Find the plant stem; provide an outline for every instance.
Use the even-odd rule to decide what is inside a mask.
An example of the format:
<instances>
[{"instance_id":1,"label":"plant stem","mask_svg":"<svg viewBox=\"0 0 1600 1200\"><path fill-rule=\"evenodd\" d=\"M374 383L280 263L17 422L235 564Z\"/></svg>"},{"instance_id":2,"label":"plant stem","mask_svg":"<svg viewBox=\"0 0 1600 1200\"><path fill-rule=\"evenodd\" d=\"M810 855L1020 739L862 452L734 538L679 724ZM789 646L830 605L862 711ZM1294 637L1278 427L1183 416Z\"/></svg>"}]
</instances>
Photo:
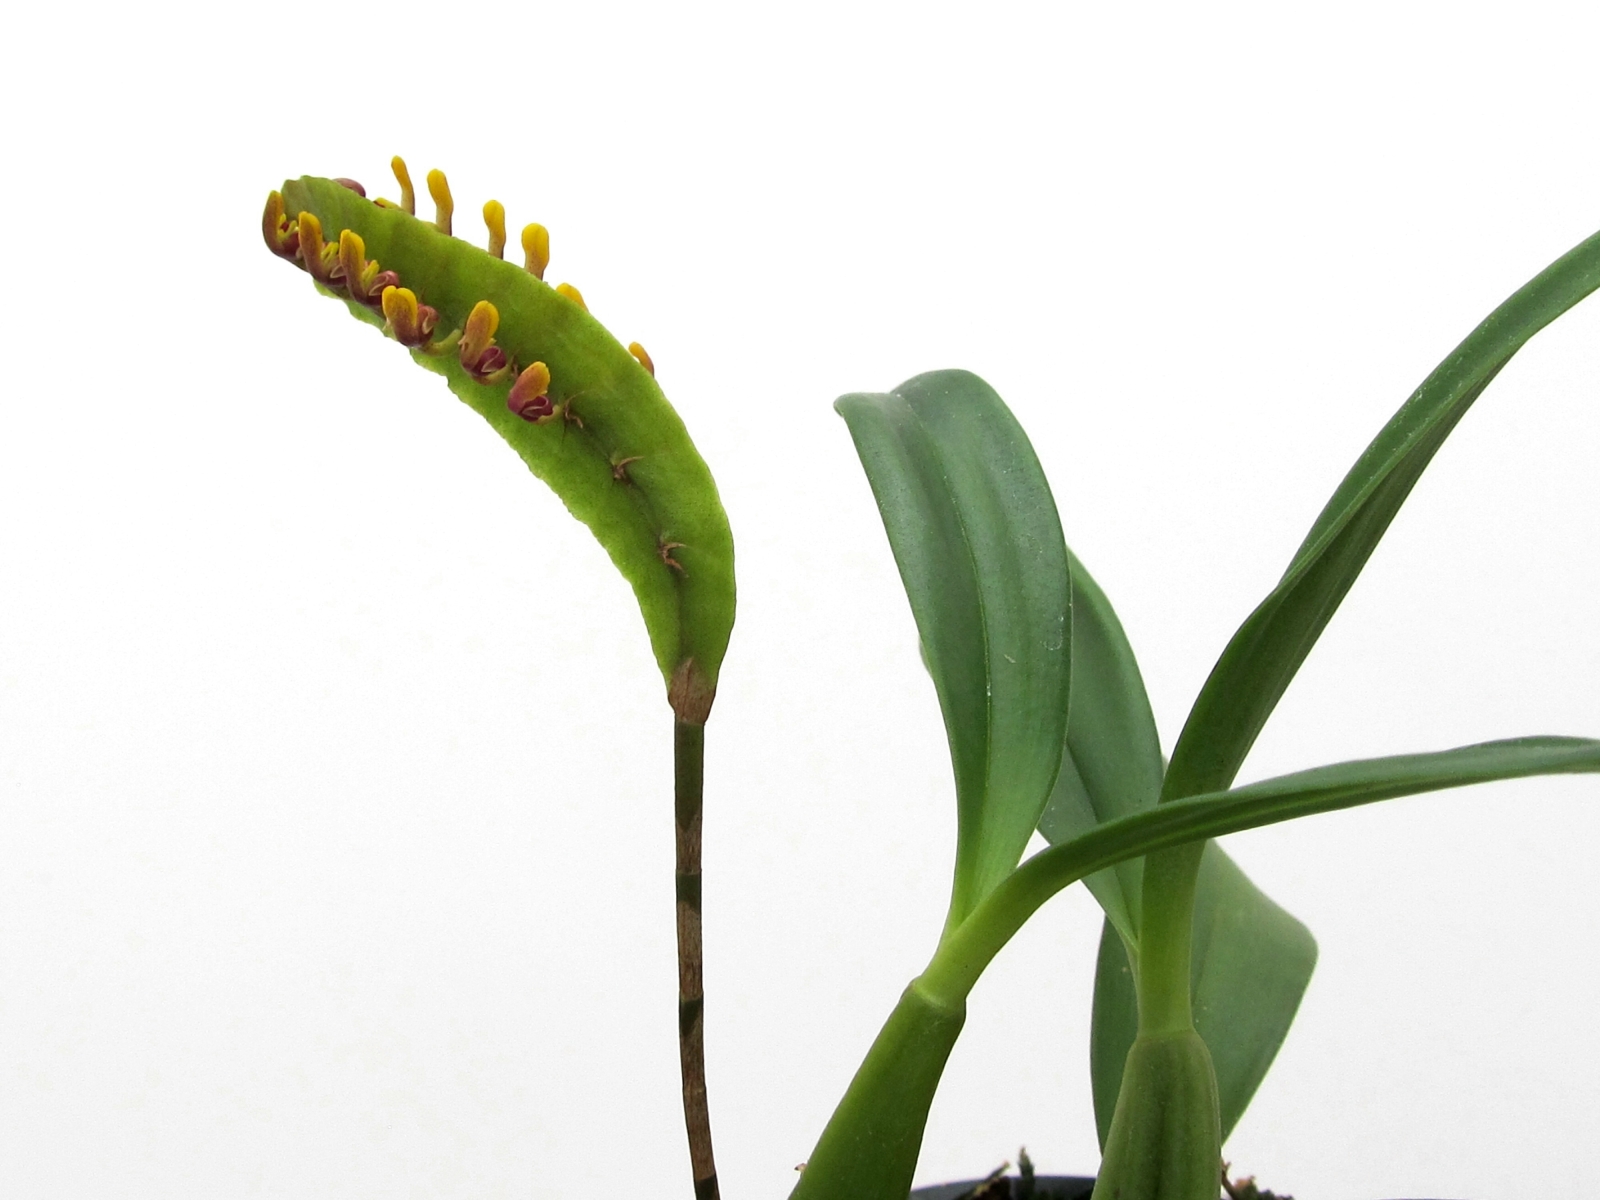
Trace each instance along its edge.
<instances>
[{"instance_id":1,"label":"plant stem","mask_svg":"<svg viewBox=\"0 0 1600 1200\"><path fill-rule=\"evenodd\" d=\"M807 1162L789 1200L904 1200L910 1189L931 1102L950 1052L965 1020L965 1004L947 1007L913 982L905 991L872 1046Z\"/></svg>"},{"instance_id":2,"label":"plant stem","mask_svg":"<svg viewBox=\"0 0 1600 1200\"><path fill-rule=\"evenodd\" d=\"M675 720L674 729L676 860L676 914L679 984L679 1037L683 1101L696 1200L720 1200L711 1137L704 1062L701 892L701 859L704 749L704 725Z\"/></svg>"},{"instance_id":3,"label":"plant stem","mask_svg":"<svg viewBox=\"0 0 1600 1200\"><path fill-rule=\"evenodd\" d=\"M1204 850L1203 839L1152 853L1144 860L1137 986L1139 1035L1162 1035L1193 1031L1191 976L1194 909L1199 870ZM1238 769L1238 762L1211 762L1203 752L1183 753L1194 746L1181 735L1164 778L1158 808L1180 799L1227 789Z\"/></svg>"},{"instance_id":4,"label":"plant stem","mask_svg":"<svg viewBox=\"0 0 1600 1200\"><path fill-rule=\"evenodd\" d=\"M1191 843L1153 853L1145 859L1138 963L1139 1029L1141 1034L1175 1034L1193 1029L1191 986L1192 935L1197 878L1205 843Z\"/></svg>"}]
</instances>

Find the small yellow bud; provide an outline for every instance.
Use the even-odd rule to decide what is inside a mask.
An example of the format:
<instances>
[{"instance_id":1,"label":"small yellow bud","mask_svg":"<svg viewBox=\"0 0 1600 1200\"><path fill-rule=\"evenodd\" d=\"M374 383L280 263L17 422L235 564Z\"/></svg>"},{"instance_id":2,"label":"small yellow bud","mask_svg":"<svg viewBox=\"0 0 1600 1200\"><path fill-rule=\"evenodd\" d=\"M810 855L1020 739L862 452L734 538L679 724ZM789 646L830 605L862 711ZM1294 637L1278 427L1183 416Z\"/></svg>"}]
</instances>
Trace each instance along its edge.
<instances>
[{"instance_id":1,"label":"small yellow bud","mask_svg":"<svg viewBox=\"0 0 1600 1200\"><path fill-rule=\"evenodd\" d=\"M486 300L481 300L475 304L468 317L459 344L459 354L464 365L471 365L491 346L499 321L497 306Z\"/></svg>"},{"instance_id":2,"label":"small yellow bud","mask_svg":"<svg viewBox=\"0 0 1600 1200\"><path fill-rule=\"evenodd\" d=\"M381 307L381 297L384 289L399 284L399 277L395 271L380 271L378 262L366 260L363 239L353 231L347 229L341 231L337 253L338 271L351 298L373 307Z\"/></svg>"},{"instance_id":3,"label":"small yellow bud","mask_svg":"<svg viewBox=\"0 0 1600 1200\"><path fill-rule=\"evenodd\" d=\"M562 283L555 288L559 294L574 302L585 311L588 311L586 303L580 291L575 287L567 283Z\"/></svg>"},{"instance_id":4,"label":"small yellow bud","mask_svg":"<svg viewBox=\"0 0 1600 1200\"><path fill-rule=\"evenodd\" d=\"M269 194L263 216L263 230L269 244L273 244L276 235L285 218L285 212L282 195L277 190L271 190Z\"/></svg>"},{"instance_id":5,"label":"small yellow bud","mask_svg":"<svg viewBox=\"0 0 1600 1200\"><path fill-rule=\"evenodd\" d=\"M524 228L521 239L525 254L526 269L538 278L543 279L550 258L549 247L549 235L547 229L540 224L532 223Z\"/></svg>"},{"instance_id":6,"label":"small yellow bud","mask_svg":"<svg viewBox=\"0 0 1600 1200\"><path fill-rule=\"evenodd\" d=\"M365 299L362 289L362 278L367 265L364 252L364 243L360 235L349 229L341 230L339 242L339 262L347 289L354 298Z\"/></svg>"},{"instance_id":7,"label":"small yellow bud","mask_svg":"<svg viewBox=\"0 0 1600 1200\"><path fill-rule=\"evenodd\" d=\"M419 347L427 344L437 323L438 314L432 307L419 304L417 297L410 289L388 285L382 292L381 305L389 330L396 340L409 347Z\"/></svg>"},{"instance_id":8,"label":"small yellow bud","mask_svg":"<svg viewBox=\"0 0 1600 1200\"><path fill-rule=\"evenodd\" d=\"M452 232L453 201L445 174L436 168L427 174L427 185L436 208L435 227L446 235Z\"/></svg>"},{"instance_id":9,"label":"small yellow bud","mask_svg":"<svg viewBox=\"0 0 1600 1200\"><path fill-rule=\"evenodd\" d=\"M480 383L500 383L515 370L514 362L502 348L493 344L499 321L498 309L490 302L484 299L476 304L469 315L457 345L461 365Z\"/></svg>"},{"instance_id":10,"label":"small yellow bud","mask_svg":"<svg viewBox=\"0 0 1600 1200\"><path fill-rule=\"evenodd\" d=\"M391 165L392 170L401 188L401 198L400 207L408 214L415 215L415 194L411 178L403 158L397 155L392 158Z\"/></svg>"},{"instance_id":11,"label":"small yellow bud","mask_svg":"<svg viewBox=\"0 0 1600 1200\"><path fill-rule=\"evenodd\" d=\"M511 387L507 400L508 410L530 422L543 423L555 416L555 409L548 395L551 378L548 368L543 362L534 362L522 371Z\"/></svg>"},{"instance_id":12,"label":"small yellow bud","mask_svg":"<svg viewBox=\"0 0 1600 1200\"><path fill-rule=\"evenodd\" d=\"M268 246L275 254L290 259L294 259L299 242L297 230L287 219L281 194L276 191L271 191L263 215L263 235Z\"/></svg>"},{"instance_id":13,"label":"small yellow bud","mask_svg":"<svg viewBox=\"0 0 1600 1200\"><path fill-rule=\"evenodd\" d=\"M483 207L483 216L489 232L488 251L498 258L503 258L506 239L504 207L497 201L490 199Z\"/></svg>"},{"instance_id":14,"label":"small yellow bud","mask_svg":"<svg viewBox=\"0 0 1600 1200\"><path fill-rule=\"evenodd\" d=\"M382 311L387 321L396 330L415 324L418 314L418 303L415 293L406 288L393 286L385 289L381 301Z\"/></svg>"},{"instance_id":15,"label":"small yellow bud","mask_svg":"<svg viewBox=\"0 0 1600 1200\"><path fill-rule=\"evenodd\" d=\"M331 266L324 252L325 248L319 219L310 212L303 211L298 214L297 221L300 255L307 270L319 283L328 284L332 279Z\"/></svg>"},{"instance_id":16,"label":"small yellow bud","mask_svg":"<svg viewBox=\"0 0 1600 1200\"><path fill-rule=\"evenodd\" d=\"M631 342L627 348L629 352L645 369L652 377L656 374L653 361L642 345L637 342Z\"/></svg>"}]
</instances>

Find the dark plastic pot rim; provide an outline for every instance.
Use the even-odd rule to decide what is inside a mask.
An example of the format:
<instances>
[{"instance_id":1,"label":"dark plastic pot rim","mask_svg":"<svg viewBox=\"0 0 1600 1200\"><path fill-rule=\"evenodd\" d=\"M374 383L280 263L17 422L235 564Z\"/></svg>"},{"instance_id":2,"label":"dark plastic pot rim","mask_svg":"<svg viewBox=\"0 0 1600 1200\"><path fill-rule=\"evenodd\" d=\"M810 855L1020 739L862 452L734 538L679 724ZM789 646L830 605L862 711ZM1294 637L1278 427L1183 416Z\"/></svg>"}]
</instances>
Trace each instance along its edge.
<instances>
[{"instance_id":1,"label":"dark plastic pot rim","mask_svg":"<svg viewBox=\"0 0 1600 1200\"><path fill-rule=\"evenodd\" d=\"M1040 1175L1033 1178L1031 1194L1018 1186L1022 1181L1018 1177L1009 1176L993 1181L993 1191L984 1192L981 1200L1087 1200L1092 1195L1094 1178ZM915 1189L910 1194L909 1200L960 1200L984 1184L984 1180L970 1180Z\"/></svg>"},{"instance_id":2,"label":"dark plastic pot rim","mask_svg":"<svg viewBox=\"0 0 1600 1200\"><path fill-rule=\"evenodd\" d=\"M1029 1193L1018 1186L1022 1181L1017 1177L1009 1176L994 1181L995 1190L983 1193L982 1200L1089 1200L1095 1183L1094 1178L1058 1176L1035 1176L1032 1181L1032 1189ZM913 1189L908 1200L958 1200L971 1194L985 1182L980 1179Z\"/></svg>"}]
</instances>

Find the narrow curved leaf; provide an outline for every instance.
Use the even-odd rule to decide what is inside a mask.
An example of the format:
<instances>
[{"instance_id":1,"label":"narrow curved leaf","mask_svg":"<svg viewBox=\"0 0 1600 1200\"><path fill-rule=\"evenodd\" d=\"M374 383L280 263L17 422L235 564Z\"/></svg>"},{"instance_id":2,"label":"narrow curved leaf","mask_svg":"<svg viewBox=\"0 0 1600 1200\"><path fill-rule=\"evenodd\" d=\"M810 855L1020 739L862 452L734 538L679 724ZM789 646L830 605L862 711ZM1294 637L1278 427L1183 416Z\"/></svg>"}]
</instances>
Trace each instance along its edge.
<instances>
[{"instance_id":1,"label":"narrow curved leaf","mask_svg":"<svg viewBox=\"0 0 1600 1200\"><path fill-rule=\"evenodd\" d=\"M1040 851L1008 876L961 927L945 938L922 979L929 992L951 1000L964 996L992 958L1050 896L1088 875L1131 857L1300 817L1426 792L1527 776L1600 772L1600 741L1567 737L1530 737L1477 744L1439 752L1352 761L1316 768L1226 791L1189 797L1108 822L1069 842Z\"/></svg>"},{"instance_id":2,"label":"narrow curved leaf","mask_svg":"<svg viewBox=\"0 0 1600 1200\"><path fill-rule=\"evenodd\" d=\"M1218 846L1207 843L1198 877L1191 979L1197 1029L1210 1049L1217 1076L1224 1138L1248 1104L1287 1033L1316 961L1315 943L1306 927L1259 891ZM1073 585L1071 706L1063 766L1039 826L1048 841L1061 843L1106 821L1156 806L1164 768L1156 726L1134 653L1107 597L1069 550ZM1108 915L1097 963L1090 1047L1091 1083L1099 1138L1104 1146L1138 1019L1137 993L1129 962L1138 945L1142 859L1131 859L1084 879Z\"/></svg>"},{"instance_id":3,"label":"narrow curved leaf","mask_svg":"<svg viewBox=\"0 0 1600 1200\"><path fill-rule=\"evenodd\" d=\"M1236 632L1204 685L1176 745L1162 800L1219 790L1230 785L1257 735L1435 452L1490 381L1534 334L1600 286L1600 234L1596 234L1553 263L1496 309L1425 380L1366 449L1319 516L1279 584Z\"/></svg>"},{"instance_id":4,"label":"narrow curved leaf","mask_svg":"<svg viewBox=\"0 0 1600 1200\"><path fill-rule=\"evenodd\" d=\"M1018 863L1057 775L1064 742L1070 683L1070 570L1053 499L1028 439L999 396L978 377L960 370L919 375L888 394L851 394L837 401L871 484L910 603L943 712L954 770L958 808L958 844L950 916L952 928Z\"/></svg>"},{"instance_id":5,"label":"narrow curved leaf","mask_svg":"<svg viewBox=\"0 0 1600 1200\"><path fill-rule=\"evenodd\" d=\"M1090 874L1128 858L1287 820L1415 794L1526 776L1600 772L1600 740L1565 737L1531 737L1476 744L1444 751L1344 762L1278 777L1239 788L1176 800L1102 825L1069 842L1038 852L1003 881L939 952L952 966L951 979L940 977L929 983L943 994L960 991L957 982L974 981L989 959L1049 896Z\"/></svg>"}]
</instances>

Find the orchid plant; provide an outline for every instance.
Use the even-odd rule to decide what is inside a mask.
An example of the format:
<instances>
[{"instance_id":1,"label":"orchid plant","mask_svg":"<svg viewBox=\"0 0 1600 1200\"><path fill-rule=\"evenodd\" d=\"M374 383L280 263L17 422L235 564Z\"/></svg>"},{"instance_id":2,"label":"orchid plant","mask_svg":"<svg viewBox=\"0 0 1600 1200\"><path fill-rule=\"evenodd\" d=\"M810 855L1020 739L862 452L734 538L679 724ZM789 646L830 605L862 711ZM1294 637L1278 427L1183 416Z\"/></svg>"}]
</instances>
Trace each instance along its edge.
<instances>
[{"instance_id":1,"label":"orchid plant","mask_svg":"<svg viewBox=\"0 0 1600 1200\"><path fill-rule=\"evenodd\" d=\"M955 780L958 831L950 903L936 951L890 1015L800 1173L794 1200L905 1200L931 1102L964 1019L967 995L996 953L1052 895L1082 880L1105 910L1090 1037L1093 1098L1103 1154L1095 1200L1218 1200L1222 1143L1249 1103L1288 1030L1317 958L1310 931L1257 889L1213 841L1226 833L1390 798L1527 775L1600 771L1600 740L1542 736L1323 766L1237 788L1232 782L1266 721L1435 452L1496 374L1535 333L1600 286L1600 234L1551 264L1485 319L1408 398L1338 486L1279 581L1225 647L1165 761L1136 659L1108 598L1067 547L1050 489L1025 433L997 394L975 375L950 369L917 376L890 392L847 395L837 402L877 500L943 714ZM594 533L635 592L663 679L674 726L680 1053L687 1134L696 1200L718 1197L703 1060L699 862L705 730L734 616L733 539L711 475L655 380L651 358L636 342L624 348L589 313L577 288L545 284L549 234L536 224L522 231L523 264L506 262L505 210L486 203L487 250L453 236L454 202L442 172L427 175L435 219L419 219L409 170L395 158L399 201L371 200L353 180L301 178L270 194L262 223L267 246L413 355L491 425ZM1022 859L1036 829L1051 846Z\"/></svg>"}]
</instances>

